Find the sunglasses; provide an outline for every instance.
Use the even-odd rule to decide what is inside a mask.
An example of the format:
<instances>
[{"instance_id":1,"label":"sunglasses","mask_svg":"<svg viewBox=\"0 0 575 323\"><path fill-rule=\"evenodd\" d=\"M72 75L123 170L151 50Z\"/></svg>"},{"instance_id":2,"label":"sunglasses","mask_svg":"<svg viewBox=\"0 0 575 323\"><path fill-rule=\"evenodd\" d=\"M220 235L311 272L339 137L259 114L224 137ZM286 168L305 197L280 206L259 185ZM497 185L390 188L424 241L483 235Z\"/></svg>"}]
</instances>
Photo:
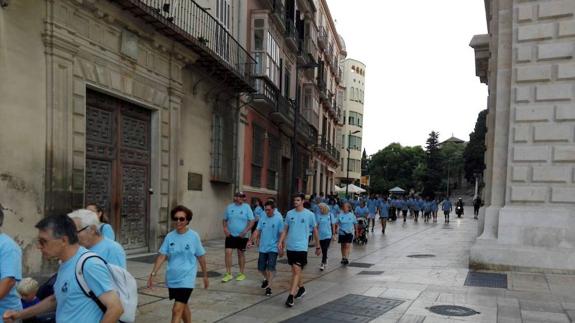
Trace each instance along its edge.
<instances>
[{"instance_id":1,"label":"sunglasses","mask_svg":"<svg viewBox=\"0 0 575 323\"><path fill-rule=\"evenodd\" d=\"M77 234L87 229L89 226L86 226L81 229L77 231Z\"/></svg>"},{"instance_id":2,"label":"sunglasses","mask_svg":"<svg viewBox=\"0 0 575 323\"><path fill-rule=\"evenodd\" d=\"M188 220L184 217L175 217L171 219L174 221L177 222L185 222Z\"/></svg>"}]
</instances>

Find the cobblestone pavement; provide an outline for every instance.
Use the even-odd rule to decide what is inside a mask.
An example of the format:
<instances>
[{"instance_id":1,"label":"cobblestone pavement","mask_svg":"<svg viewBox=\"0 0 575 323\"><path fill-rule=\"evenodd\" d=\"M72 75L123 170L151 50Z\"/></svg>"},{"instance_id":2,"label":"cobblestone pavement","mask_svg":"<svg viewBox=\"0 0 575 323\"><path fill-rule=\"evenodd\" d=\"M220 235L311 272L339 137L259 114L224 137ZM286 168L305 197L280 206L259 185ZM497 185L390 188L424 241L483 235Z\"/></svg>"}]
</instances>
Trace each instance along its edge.
<instances>
[{"instance_id":1,"label":"cobblestone pavement","mask_svg":"<svg viewBox=\"0 0 575 323\"><path fill-rule=\"evenodd\" d=\"M367 246L354 246L351 257L351 266L340 267L339 245L331 244L328 270L320 272L318 268L321 258L313 256L310 248L309 264L304 271L306 295L291 308L285 308L286 290L290 280L288 264L279 264L272 297L266 297L260 288L261 278L256 270L258 250L252 249L247 252L247 279L241 282L220 283L220 277L210 278L210 289L198 288L193 292L190 303L194 322L328 322L503 322L575 322L575 275L565 275L505 272L494 276L481 274L468 277L468 252L476 234L476 221L471 218L472 210L468 209L463 219L454 219L447 225L440 216L438 223L415 223L410 218L405 225L400 221L389 223L385 235L378 231L370 234ZM149 289L145 288L145 281L152 265L147 263L153 256L136 261L128 261L129 269L137 278L141 287L139 322L169 322L172 302L167 299L167 289L160 286ZM208 268L213 276L225 273L223 241L206 241ZM491 287L465 286L470 284L478 284Z\"/></svg>"}]
</instances>

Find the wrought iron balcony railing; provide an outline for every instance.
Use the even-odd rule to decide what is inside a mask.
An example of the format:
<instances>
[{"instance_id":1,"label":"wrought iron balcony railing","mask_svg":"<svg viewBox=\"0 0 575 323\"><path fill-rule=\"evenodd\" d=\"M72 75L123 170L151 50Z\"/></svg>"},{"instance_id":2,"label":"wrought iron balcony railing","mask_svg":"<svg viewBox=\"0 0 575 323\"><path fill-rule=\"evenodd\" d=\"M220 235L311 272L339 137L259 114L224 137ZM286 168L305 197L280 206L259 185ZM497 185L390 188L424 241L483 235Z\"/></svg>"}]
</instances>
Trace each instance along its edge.
<instances>
[{"instance_id":1,"label":"wrought iron balcony railing","mask_svg":"<svg viewBox=\"0 0 575 323\"><path fill-rule=\"evenodd\" d=\"M222 24L193 0L113 0L125 10L132 12L135 16L140 18L153 27L159 32L181 43L195 51L200 56L195 65L210 71L215 78L219 78L222 84L242 92L250 92L254 90L252 84L252 77L255 61L250 55Z\"/></svg>"},{"instance_id":2,"label":"wrought iron balcony railing","mask_svg":"<svg viewBox=\"0 0 575 323\"><path fill-rule=\"evenodd\" d=\"M327 47L328 41L328 37L327 32L324 26L320 26L319 28L318 35L318 45L320 49L324 49Z\"/></svg>"}]
</instances>

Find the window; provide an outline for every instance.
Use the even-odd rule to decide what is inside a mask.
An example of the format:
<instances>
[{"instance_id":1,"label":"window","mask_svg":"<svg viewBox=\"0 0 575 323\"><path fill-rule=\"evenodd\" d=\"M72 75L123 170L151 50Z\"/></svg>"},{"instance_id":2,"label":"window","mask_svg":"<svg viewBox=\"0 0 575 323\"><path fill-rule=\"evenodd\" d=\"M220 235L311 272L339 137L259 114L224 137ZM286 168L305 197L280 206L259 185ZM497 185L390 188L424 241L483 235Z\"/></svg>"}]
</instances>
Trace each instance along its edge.
<instances>
[{"instance_id":1,"label":"window","mask_svg":"<svg viewBox=\"0 0 575 323\"><path fill-rule=\"evenodd\" d=\"M351 135L350 137L349 135L349 140L348 147L351 149L361 151L362 142L361 144L362 138L357 136Z\"/></svg>"},{"instance_id":2,"label":"window","mask_svg":"<svg viewBox=\"0 0 575 323\"><path fill-rule=\"evenodd\" d=\"M252 124L253 129L252 136L252 167L251 182L251 186L256 187L261 187L261 182L263 165L264 157L264 129L256 124Z\"/></svg>"},{"instance_id":3,"label":"window","mask_svg":"<svg viewBox=\"0 0 575 323\"><path fill-rule=\"evenodd\" d=\"M291 68L292 67L286 64L284 75L284 93L283 93L286 98L290 98L291 76L291 74L290 72Z\"/></svg>"},{"instance_id":4,"label":"window","mask_svg":"<svg viewBox=\"0 0 575 323\"><path fill-rule=\"evenodd\" d=\"M353 125L361 128L362 126L362 121L363 115L359 113L353 111L349 111L348 116L348 123L349 125Z\"/></svg>"},{"instance_id":5,"label":"window","mask_svg":"<svg viewBox=\"0 0 575 323\"><path fill-rule=\"evenodd\" d=\"M233 116L228 111L228 107L215 107L212 117L212 134L211 165L211 180L217 182L232 183L233 179L233 141L233 129L234 125L233 120Z\"/></svg>"},{"instance_id":6,"label":"window","mask_svg":"<svg viewBox=\"0 0 575 323\"><path fill-rule=\"evenodd\" d=\"M268 157L267 184L267 188L273 190L278 190L277 180L277 176L279 165L279 160L281 152L280 151L280 140L276 137L270 136L268 146L269 144Z\"/></svg>"},{"instance_id":7,"label":"window","mask_svg":"<svg viewBox=\"0 0 575 323\"><path fill-rule=\"evenodd\" d=\"M254 41L253 48L253 55L256 61L256 74L267 76L279 89L280 81L280 50L277 42L273 37L271 32L266 26L266 19L260 18L253 19L253 27L254 33L253 37Z\"/></svg>"},{"instance_id":8,"label":"window","mask_svg":"<svg viewBox=\"0 0 575 323\"><path fill-rule=\"evenodd\" d=\"M229 41L228 32L230 24L230 0L216 0L216 19L222 24L216 26L216 51L218 55L227 61L229 58Z\"/></svg>"}]
</instances>

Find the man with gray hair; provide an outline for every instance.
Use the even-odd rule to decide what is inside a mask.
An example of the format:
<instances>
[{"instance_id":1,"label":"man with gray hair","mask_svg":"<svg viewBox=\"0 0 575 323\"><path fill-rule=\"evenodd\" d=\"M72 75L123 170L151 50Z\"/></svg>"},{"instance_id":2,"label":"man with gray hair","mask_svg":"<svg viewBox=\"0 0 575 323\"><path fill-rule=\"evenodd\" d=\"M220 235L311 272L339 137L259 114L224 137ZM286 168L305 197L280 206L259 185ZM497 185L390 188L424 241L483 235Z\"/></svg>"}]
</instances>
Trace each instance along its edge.
<instances>
[{"instance_id":1,"label":"man with gray hair","mask_svg":"<svg viewBox=\"0 0 575 323\"><path fill-rule=\"evenodd\" d=\"M125 251L119 243L104 237L101 233L100 228L101 224L96 213L87 209L80 209L67 214L74 222L77 229L77 233L80 245L101 256L106 262L126 269L126 258Z\"/></svg>"},{"instance_id":2,"label":"man with gray hair","mask_svg":"<svg viewBox=\"0 0 575 323\"><path fill-rule=\"evenodd\" d=\"M16 283L22 279L22 253L20 247L7 235L1 231L2 225L3 225L4 215L1 205L0 206L0 323L4 322L2 319L3 313L7 310L21 310L22 308L19 296L17 295L16 288Z\"/></svg>"}]
</instances>

